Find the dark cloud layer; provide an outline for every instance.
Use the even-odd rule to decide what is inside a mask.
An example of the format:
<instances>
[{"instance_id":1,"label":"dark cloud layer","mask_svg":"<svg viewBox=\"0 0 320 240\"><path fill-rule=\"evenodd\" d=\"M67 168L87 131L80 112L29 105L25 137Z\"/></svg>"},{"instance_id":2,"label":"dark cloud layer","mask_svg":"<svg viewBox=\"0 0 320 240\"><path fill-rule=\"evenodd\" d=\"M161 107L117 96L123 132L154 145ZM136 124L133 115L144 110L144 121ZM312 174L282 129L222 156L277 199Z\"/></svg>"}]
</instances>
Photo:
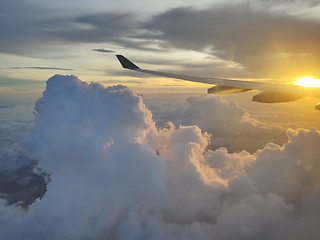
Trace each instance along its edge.
<instances>
[{"instance_id":1,"label":"dark cloud layer","mask_svg":"<svg viewBox=\"0 0 320 240\"><path fill-rule=\"evenodd\" d=\"M46 182L42 176L45 176L44 172L39 169L36 174L34 171L37 160L27 157L26 149L21 146L20 139L21 134L27 132L33 123L32 116L29 111L33 108L29 108L22 106L1 106L0 109L0 186L0 197L6 200L8 204L18 203L24 207L28 206L38 198L43 196L46 190ZM26 111L29 113L22 116L18 116L22 113Z\"/></svg>"},{"instance_id":2,"label":"dark cloud layer","mask_svg":"<svg viewBox=\"0 0 320 240\"><path fill-rule=\"evenodd\" d=\"M47 189L46 188L47 183L46 183L45 179L48 179L48 175L39 169L41 173L42 174L38 174L34 172L36 161L31 164L23 167L17 167L16 165L14 170L9 172L2 169L0 172L0 197L6 200L7 204L11 205L12 204L17 203L23 207L27 208L30 205L37 199L41 199L44 195ZM4 156L6 161L12 161L12 159L8 159L8 156ZM3 153L3 149L0 149L1 153ZM19 157L24 158L24 154ZM27 158L25 161L29 161Z\"/></svg>"},{"instance_id":3,"label":"dark cloud layer","mask_svg":"<svg viewBox=\"0 0 320 240\"><path fill-rule=\"evenodd\" d=\"M299 18L287 14L257 11L252 9L246 5L228 5L210 9L200 10L185 8L174 9L159 15L142 25L151 31L155 31L159 33L158 35L150 35L150 38L154 38L161 39L175 47L183 49L191 49L201 51L210 47L212 54L227 60L234 61L240 63L252 73L265 73L277 71L289 71L285 67L292 66L306 67L311 70L315 66L304 66L308 63L320 63L320 53L318 45L320 41L320 23L317 21ZM277 69L279 62L281 69Z\"/></svg>"},{"instance_id":4,"label":"dark cloud layer","mask_svg":"<svg viewBox=\"0 0 320 240\"><path fill-rule=\"evenodd\" d=\"M59 13L54 12L39 5L35 6L23 1L18 2L0 2L1 13L0 18L1 39L0 52L12 54L31 56L37 56L37 54L46 53L53 48L55 52L62 45L70 46L75 43L111 43L130 48L145 49L146 41L137 42L131 40L127 36L136 32L139 28L139 24L135 15L127 13L122 13L106 12L94 14L75 16L59 15ZM43 54L40 56L50 57Z\"/></svg>"},{"instance_id":5,"label":"dark cloud layer","mask_svg":"<svg viewBox=\"0 0 320 240\"><path fill-rule=\"evenodd\" d=\"M47 52L49 48L56 44L57 38L53 39L49 33L57 29L65 27L65 23L71 20L67 17L55 16L56 13L45 8L40 4L32 4L25 1L18 0L16 1L0 1L0 27L1 31L0 38L1 43L0 46L0 52L5 53L23 55L29 56L42 51Z\"/></svg>"},{"instance_id":6,"label":"dark cloud layer","mask_svg":"<svg viewBox=\"0 0 320 240\"><path fill-rule=\"evenodd\" d=\"M66 30L62 29L51 33L53 38L57 38L62 41L71 42L85 42L104 43L117 42L116 38L117 39L122 39L126 35L137 29L137 24L134 16L130 14L115 13L111 12L102 13L89 15L84 15L69 21L78 24L84 24L88 26L87 28L82 28L72 27Z\"/></svg>"},{"instance_id":7,"label":"dark cloud layer","mask_svg":"<svg viewBox=\"0 0 320 240\"><path fill-rule=\"evenodd\" d=\"M34 67L19 67L7 68L10 69L31 69L46 70L56 70L67 71L71 71L75 69L64 68L52 67L40 67L36 66Z\"/></svg>"},{"instance_id":8,"label":"dark cloud layer","mask_svg":"<svg viewBox=\"0 0 320 240\"><path fill-rule=\"evenodd\" d=\"M101 28L109 30L112 29L116 32L116 31L129 29L131 27L135 26L135 19L133 15L129 14L119 13L110 12L108 13L103 13L87 15L81 16L76 19L76 22L89 24L98 28Z\"/></svg>"},{"instance_id":9,"label":"dark cloud layer","mask_svg":"<svg viewBox=\"0 0 320 240\"><path fill-rule=\"evenodd\" d=\"M114 51L101 48L97 49L92 49L92 51L100 52L105 53L109 53L114 52Z\"/></svg>"},{"instance_id":10,"label":"dark cloud layer","mask_svg":"<svg viewBox=\"0 0 320 240\"><path fill-rule=\"evenodd\" d=\"M317 0L282 0L281 2L276 0L249 0L246 2L251 3L258 3L263 5L264 6L268 6L273 5L277 6L277 5L289 7L288 6L304 7L306 6L308 7L312 7L319 6L319 1Z\"/></svg>"}]
</instances>

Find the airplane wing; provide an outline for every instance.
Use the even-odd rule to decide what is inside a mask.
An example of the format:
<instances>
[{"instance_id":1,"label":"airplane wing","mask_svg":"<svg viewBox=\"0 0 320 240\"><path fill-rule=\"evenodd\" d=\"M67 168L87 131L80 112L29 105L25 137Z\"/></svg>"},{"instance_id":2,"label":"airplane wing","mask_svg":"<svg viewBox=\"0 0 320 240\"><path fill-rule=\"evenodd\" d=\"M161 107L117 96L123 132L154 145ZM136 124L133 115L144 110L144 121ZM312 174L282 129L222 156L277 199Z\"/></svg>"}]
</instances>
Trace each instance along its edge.
<instances>
[{"instance_id":1,"label":"airplane wing","mask_svg":"<svg viewBox=\"0 0 320 240\"><path fill-rule=\"evenodd\" d=\"M136 71L160 76L196 82L217 85L207 90L209 94L225 94L243 92L253 90L259 90L264 91L252 97L253 101L266 103L287 102L296 100L302 98L306 96L311 97L315 97L320 98L320 87L306 87L295 85L266 83L249 81L245 81L229 79L209 77L194 76L181 74L162 72L144 69L140 68L128 59L121 55L116 55L123 68Z\"/></svg>"}]
</instances>

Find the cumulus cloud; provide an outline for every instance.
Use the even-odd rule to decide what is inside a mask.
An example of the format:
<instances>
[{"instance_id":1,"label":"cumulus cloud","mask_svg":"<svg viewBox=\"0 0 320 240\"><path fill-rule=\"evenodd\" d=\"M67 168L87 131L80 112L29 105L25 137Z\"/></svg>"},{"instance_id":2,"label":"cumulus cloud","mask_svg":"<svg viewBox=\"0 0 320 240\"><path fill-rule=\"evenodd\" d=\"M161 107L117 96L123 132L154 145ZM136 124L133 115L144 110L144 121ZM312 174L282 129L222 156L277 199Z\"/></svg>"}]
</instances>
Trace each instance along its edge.
<instances>
[{"instance_id":1,"label":"cumulus cloud","mask_svg":"<svg viewBox=\"0 0 320 240\"><path fill-rule=\"evenodd\" d=\"M258 191L264 195L271 192L286 197L287 202L297 203L301 201L301 196L302 196L320 182L320 178L319 174L320 168L319 162L320 150L316 147L320 141L319 132L315 129L304 130L303 128L297 131L289 130L287 134L289 138L289 142L282 147L273 144L269 144L263 149L257 152L256 155L259 160L251 167L247 169L248 172L252 178L256 183L258 187ZM274 176L269 181L265 181L270 175Z\"/></svg>"},{"instance_id":2,"label":"cumulus cloud","mask_svg":"<svg viewBox=\"0 0 320 240\"><path fill-rule=\"evenodd\" d=\"M244 150L254 153L258 149L263 148L267 143L271 142L283 145L282 144L288 140L284 130L279 127L264 123L256 119L252 118L248 112L233 101L226 101L221 97L213 95L200 95L202 96L191 97L187 99L187 105L185 109L180 108L163 112L160 113L166 116L167 121L171 120L177 125L198 125L203 132L211 133L212 138L209 148L216 149L220 147L225 147L232 152Z\"/></svg>"},{"instance_id":3,"label":"cumulus cloud","mask_svg":"<svg viewBox=\"0 0 320 240\"><path fill-rule=\"evenodd\" d=\"M320 133L317 129L302 130L289 130L288 135L289 141L281 147L271 143L253 155L245 151L231 154L225 149L207 150L210 139L209 135L196 126L182 126L177 128L170 124L168 128L157 129L152 119L152 114L144 105L141 98L124 86L119 85L106 88L94 83L89 84L81 81L76 76L66 76L56 75L48 80L46 90L36 104L36 119L32 130L24 136L24 144L30 157L38 159L39 165L52 175L52 181L48 184L45 196L31 205L27 212L21 211L18 206L12 205L8 206L1 200L0 205L0 234L5 239L138 239L287 239L300 239L304 236L309 239L317 239L319 232L320 215L319 210L320 180L317 174L320 164L317 160L319 149L316 143L320 141Z\"/></svg>"}]
</instances>

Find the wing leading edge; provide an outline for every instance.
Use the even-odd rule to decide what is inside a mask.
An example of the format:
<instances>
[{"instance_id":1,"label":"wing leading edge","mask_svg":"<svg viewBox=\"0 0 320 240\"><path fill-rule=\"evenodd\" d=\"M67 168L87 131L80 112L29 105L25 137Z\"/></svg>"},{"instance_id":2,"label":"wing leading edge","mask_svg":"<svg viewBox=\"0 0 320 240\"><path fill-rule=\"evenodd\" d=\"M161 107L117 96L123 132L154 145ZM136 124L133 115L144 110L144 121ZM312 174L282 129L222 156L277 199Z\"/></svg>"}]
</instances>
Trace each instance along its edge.
<instances>
[{"instance_id":1,"label":"wing leading edge","mask_svg":"<svg viewBox=\"0 0 320 240\"><path fill-rule=\"evenodd\" d=\"M224 94L242 92L253 90L259 90L263 91L263 92L254 96L252 100L254 101L268 103L293 101L306 96L320 98L320 88L308 88L296 85L280 84L266 83L249 81L245 81L230 79L209 77L195 76L180 74L171 73L149 70L140 68L128 59L121 55L116 55L123 68L140 72L161 76L165 77L178 79L195 82L218 85L214 87L207 90L209 94Z\"/></svg>"}]
</instances>

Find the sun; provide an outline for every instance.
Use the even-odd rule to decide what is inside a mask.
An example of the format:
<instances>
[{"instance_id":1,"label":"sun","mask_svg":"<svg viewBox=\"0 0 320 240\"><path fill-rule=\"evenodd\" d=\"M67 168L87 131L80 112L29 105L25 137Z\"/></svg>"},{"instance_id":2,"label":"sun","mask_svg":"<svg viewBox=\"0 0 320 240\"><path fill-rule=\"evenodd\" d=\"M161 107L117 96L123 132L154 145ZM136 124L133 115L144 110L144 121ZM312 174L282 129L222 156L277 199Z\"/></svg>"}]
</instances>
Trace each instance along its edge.
<instances>
[{"instance_id":1,"label":"sun","mask_svg":"<svg viewBox=\"0 0 320 240\"><path fill-rule=\"evenodd\" d=\"M304 77L297 80L293 82L295 86L296 85L306 87L320 87L320 79L315 79L309 76L305 77Z\"/></svg>"}]
</instances>

